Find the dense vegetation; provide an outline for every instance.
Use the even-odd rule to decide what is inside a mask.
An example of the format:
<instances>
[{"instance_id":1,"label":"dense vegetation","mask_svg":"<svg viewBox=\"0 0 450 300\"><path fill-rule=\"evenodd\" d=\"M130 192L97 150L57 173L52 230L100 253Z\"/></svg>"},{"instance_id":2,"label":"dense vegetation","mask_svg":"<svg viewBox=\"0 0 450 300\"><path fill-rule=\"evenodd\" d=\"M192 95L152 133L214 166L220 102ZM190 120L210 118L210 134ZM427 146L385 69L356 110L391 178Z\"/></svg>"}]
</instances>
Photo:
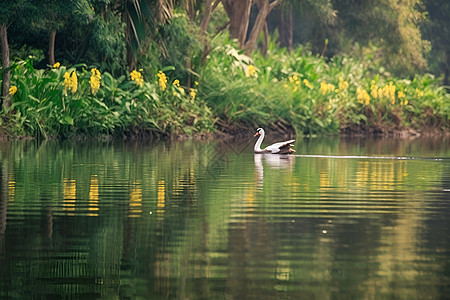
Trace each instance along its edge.
<instances>
[{"instance_id":1,"label":"dense vegetation","mask_svg":"<svg viewBox=\"0 0 450 300\"><path fill-rule=\"evenodd\" d=\"M291 127L298 133L315 134L336 133L341 129L355 126L372 127L379 131L405 127L420 129L425 127L448 128L450 114L449 95L431 75L415 76L412 80L393 77L382 68L370 63L370 56L363 59L356 59L343 56L337 56L328 61L323 58L313 55L300 47L289 53L273 44L265 57L255 53L253 62L238 52L228 44L217 48L212 52L209 64L201 74L206 80L200 84L202 94L220 118L234 124L260 125L285 128ZM226 69L226 76L220 71Z\"/></svg>"},{"instance_id":2,"label":"dense vegetation","mask_svg":"<svg viewBox=\"0 0 450 300\"><path fill-rule=\"evenodd\" d=\"M437 61L447 59L445 40L439 39L434 50L436 55L429 59L431 68L444 79L424 72L427 67L426 53L429 42L421 39L419 25L404 16L405 11L419 20L421 7L430 8L430 16L438 10L433 5L423 6L415 0L401 4L391 1L359 7L361 15L374 8L374 14L388 4L391 10L403 13L396 17L369 14L367 19L392 22L368 36L364 36L364 28L357 22L354 36L350 38L351 27L356 11L350 12L347 1L280 1L279 15L286 14L286 8L309 9L316 18L298 39L291 31L291 39L287 38L280 22L267 17L279 1L255 1L256 12L246 38L242 39L242 28L233 27L232 1L191 1L183 2L159 1L165 5L155 6L151 0L141 1L44 1L40 15L29 17L39 7L33 0L21 0L0 4L4 13L0 19L0 35L8 33L11 46L2 38L2 70L3 99L1 125L4 131L13 136L68 137L79 135L116 135L148 133L159 135L204 133L213 131L265 126L284 131L292 130L299 134L317 134L336 133L347 130L383 132L407 128L418 130L429 129L448 131L450 115L449 95L441 80L446 80L446 69L439 70ZM429 19L427 31L430 36L438 24L445 25L446 19L437 16ZM265 10L270 32L261 28L256 33L260 16ZM5 43L11 50L12 64L5 60ZM229 22L229 32L215 30L223 22ZM331 35L330 42L326 37L324 47L316 40ZM36 25L26 32L28 18ZM12 20L11 25L3 32L1 27ZM291 29L301 24L291 20ZM49 45L42 42L49 33ZM392 29L399 25L397 38ZM305 15L301 20L308 21L312 16ZM310 36L311 43L302 45ZM385 43L397 39L399 43ZM26 10L13 11L19 7Z\"/></svg>"},{"instance_id":3,"label":"dense vegetation","mask_svg":"<svg viewBox=\"0 0 450 300\"><path fill-rule=\"evenodd\" d=\"M196 99L196 88L191 88L187 94L176 79L168 82L166 74L160 71L151 82L144 80L141 72L134 70L128 77L122 76L115 78L108 72L101 73L97 68L89 68L85 65L76 65L68 68L57 63L53 66L46 69L34 69L32 59L14 63L11 91L12 105L3 112L10 130L16 135L26 135L42 137L69 137L77 134L88 135L109 135L130 132L149 131L156 134L205 132L212 130L213 118L210 110L201 99Z\"/></svg>"}]
</instances>

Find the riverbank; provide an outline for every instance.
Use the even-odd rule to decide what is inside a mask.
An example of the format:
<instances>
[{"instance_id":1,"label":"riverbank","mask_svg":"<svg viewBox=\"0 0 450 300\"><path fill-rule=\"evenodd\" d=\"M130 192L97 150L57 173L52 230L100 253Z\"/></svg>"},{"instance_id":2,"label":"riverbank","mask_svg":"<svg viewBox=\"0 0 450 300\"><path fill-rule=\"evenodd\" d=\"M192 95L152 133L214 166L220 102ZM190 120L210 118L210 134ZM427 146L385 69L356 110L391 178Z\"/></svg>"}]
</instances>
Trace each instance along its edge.
<instances>
[{"instance_id":1,"label":"riverbank","mask_svg":"<svg viewBox=\"0 0 450 300\"><path fill-rule=\"evenodd\" d=\"M425 136L447 137L450 136L450 130L444 130L440 128L430 127L424 127L420 129L416 129L409 127L394 126L386 124L374 126L366 126L357 124L353 124L342 128L337 133L323 134L326 135L336 135L344 137L382 137L403 138L407 138ZM217 125L217 129L213 134L215 137L227 139L237 137L245 137L254 132L257 127L253 126L225 124L221 122ZM273 135L287 138L293 138L297 136L293 128L280 125L280 124L274 125L265 129Z\"/></svg>"},{"instance_id":2,"label":"riverbank","mask_svg":"<svg viewBox=\"0 0 450 300\"><path fill-rule=\"evenodd\" d=\"M14 138L34 137L40 139L81 139L87 137L98 137L130 139L178 138L205 138L209 136L233 136L262 127L279 136L367 135L397 137L427 135L446 135L450 128L450 95L438 79L429 74L418 74L412 79L395 77L367 60L344 57L336 57L329 61L311 54L300 48L287 54L277 47L264 57L256 52L251 58L239 53L233 42L222 42L210 52L210 58L188 82L183 84L175 75L174 67L168 67L153 74L146 75L135 69L128 74L116 77L106 71L101 72L96 68L85 65L67 66L58 64L44 69L35 69L32 58L14 62L9 98L13 106L1 113L0 127L4 128L4 136Z\"/></svg>"},{"instance_id":3,"label":"riverbank","mask_svg":"<svg viewBox=\"0 0 450 300\"><path fill-rule=\"evenodd\" d=\"M165 140L169 139L178 141L191 139L198 140L221 139L225 140L239 138L246 138L253 135L258 126L242 124L228 124L222 121L217 121L213 129L209 131L199 132L190 134L182 133L162 134L154 130L134 128L133 130L127 130L120 134L103 134L95 135L79 134L63 139L76 141L89 139L104 140ZM450 130L443 130L442 128L430 127L424 127L420 129L416 129L409 127L394 126L385 124L374 126L368 126L357 124L352 125L342 128L336 133L323 134L318 136L364 137L382 137L397 138L401 139L405 138L426 137L450 137ZM292 126L285 126L280 123L265 127L270 136L287 138L287 139L299 137L309 136L311 135L296 134ZM27 135L14 135L14 133L9 132L7 128L0 127L0 141L21 140L31 140L40 138ZM57 136L49 139L59 139Z\"/></svg>"}]
</instances>

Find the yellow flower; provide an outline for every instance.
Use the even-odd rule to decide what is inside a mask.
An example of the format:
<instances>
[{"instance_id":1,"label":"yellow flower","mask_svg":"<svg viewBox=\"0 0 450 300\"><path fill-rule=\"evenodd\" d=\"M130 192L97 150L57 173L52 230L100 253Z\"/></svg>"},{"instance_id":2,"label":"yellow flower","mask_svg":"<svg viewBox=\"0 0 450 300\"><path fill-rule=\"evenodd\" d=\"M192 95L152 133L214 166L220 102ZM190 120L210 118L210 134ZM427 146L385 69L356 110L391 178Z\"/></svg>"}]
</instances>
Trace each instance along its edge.
<instances>
[{"instance_id":1,"label":"yellow flower","mask_svg":"<svg viewBox=\"0 0 450 300\"><path fill-rule=\"evenodd\" d=\"M60 65L59 61L58 63L57 61L54 65L53 63L53 68L58 69L59 69Z\"/></svg>"},{"instance_id":2,"label":"yellow flower","mask_svg":"<svg viewBox=\"0 0 450 300\"><path fill-rule=\"evenodd\" d=\"M382 92L383 90L383 96L385 97L389 97L390 94L389 87L387 84L383 87Z\"/></svg>"},{"instance_id":3,"label":"yellow flower","mask_svg":"<svg viewBox=\"0 0 450 300\"><path fill-rule=\"evenodd\" d=\"M166 91L165 90L167 86L167 78L165 74L161 71L159 71L157 75L159 79L159 86L162 91Z\"/></svg>"},{"instance_id":4,"label":"yellow flower","mask_svg":"<svg viewBox=\"0 0 450 300\"><path fill-rule=\"evenodd\" d=\"M180 83L178 79L176 79L173 83L174 86L176 87L180 87Z\"/></svg>"},{"instance_id":5,"label":"yellow flower","mask_svg":"<svg viewBox=\"0 0 450 300\"><path fill-rule=\"evenodd\" d=\"M378 95L378 88L376 87L377 88L372 88L371 91L370 95L375 99L377 99Z\"/></svg>"},{"instance_id":6,"label":"yellow flower","mask_svg":"<svg viewBox=\"0 0 450 300\"><path fill-rule=\"evenodd\" d=\"M332 84L328 84L328 90L330 91L334 91L335 90L335 86Z\"/></svg>"},{"instance_id":7,"label":"yellow flower","mask_svg":"<svg viewBox=\"0 0 450 300\"><path fill-rule=\"evenodd\" d=\"M73 71L71 75L67 72L65 72L64 76L63 74L64 80L63 84L65 88L65 95L67 95L67 90L69 90L70 89L73 95L77 91L77 87L78 83L77 76L75 71Z\"/></svg>"},{"instance_id":8,"label":"yellow flower","mask_svg":"<svg viewBox=\"0 0 450 300\"><path fill-rule=\"evenodd\" d=\"M386 98L390 98L391 102L391 104L395 104L395 96L396 86L392 84L394 83L391 81L383 87L382 92L378 91L378 95L379 97L383 96Z\"/></svg>"},{"instance_id":9,"label":"yellow flower","mask_svg":"<svg viewBox=\"0 0 450 300\"><path fill-rule=\"evenodd\" d=\"M347 89L349 85L350 84L341 77L339 79L338 89L339 91L343 91Z\"/></svg>"},{"instance_id":10,"label":"yellow flower","mask_svg":"<svg viewBox=\"0 0 450 300\"><path fill-rule=\"evenodd\" d=\"M135 81L138 86L142 87L144 84L144 80L142 75L139 71L135 70L133 70L130 74L132 80Z\"/></svg>"},{"instance_id":11,"label":"yellow flower","mask_svg":"<svg viewBox=\"0 0 450 300\"><path fill-rule=\"evenodd\" d=\"M9 95L13 95L12 96L17 93L18 88L17 87L17 86L12 85L9 89Z\"/></svg>"},{"instance_id":12,"label":"yellow flower","mask_svg":"<svg viewBox=\"0 0 450 300\"><path fill-rule=\"evenodd\" d=\"M303 82L305 85L306 86L310 89L313 89L313 85L306 79L304 79Z\"/></svg>"},{"instance_id":13,"label":"yellow flower","mask_svg":"<svg viewBox=\"0 0 450 300\"><path fill-rule=\"evenodd\" d=\"M388 83L390 84L385 86L386 90L384 92L385 97L389 97L392 105L395 104L395 94L396 86L391 82Z\"/></svg>"},{"instance_id":14,"label":"yellow flower","mask_svg":"<svg viewBox=\"0 0 450 300\"><path fill-rule=\"evenodd\" d=\"M373 85L370 88L370 95L371 95L373 99L377 99L378 97L378 88L375 84L371 84Z\"/></svg>"},{"instance_id":15,"label":"yellow flower","mask_svg":"<svg viewBox=\"0 0 450 300\"><path fill-rule=\"evenodd\" d=\"M76 72L74 72L76 71L72 72L71 78L72 86L71 84L71 89L72 93L75 93L77 91L77 87L78 83Z\"/></svg>"},{"instance_id":16,"label":"yellow flower","mask_svg":"<svg viewBox=\"0 0 450 300\"><path fill-rule=\"evenodd\" d=\"M391 101L394 102L395 100L395 94L396 86L392 84L392 83L391 81L389 86Z\"/></svg>"},{"instance_id":17,"label":"yellow flower","mask_svg":"<svg viewBox=\"0 0 450 300\"><path fill-rule=\"evenodd\" d=\"M101 75L99 71L95 68L94 68L91 70L92 74L90 78L91 92L94 96L97 93L100 87L100 83Z\"/></svg>"},{"instance_id":18,"label":"yellow flower","mask_svg":"<svg viewBox=\"0 0 450 300\"><path fill-rule=\"evenodd\" d=\"M372 80L371 85L371 91L370 95L375 99L379 98L378 97L378 87L375 82L376 81Z\"/></svg>"},{"instance_id":19,"label":"yellow flower","mask_svg":"<svg viewBox=\"0 0 450 300\"><path fill-rule=\"evenodd\" d=\"M324 80L323 82L322 80L320 89L322 93L322 95L323 95L327 93L327 92L331 92L335 90L335 86L332 84L326 83Z\"/></svg>"},{"instance_id":20,"label":"yellow flower","mask_svg":"<svg viewBox=\"0 0 450 300\"><path fill-rule=\"evenodd\" d=\"M253 65L249 65L247 69L246 70L246 77L257 77L257 73L256 69Z\"/></svg>"},{"instance_id":21,"label":"yellow flower","mask_svg":"<svg viewBox=\"0 0 450 300\"><path fill-rule=\"evenodd\" d=\"M320 88L322 95L326 94L328 90L328 84L324 81L322 81L320 85L321 85Z\"/></svg>"},{"instance_id":22,"label":"yellow flower","mask_svg":"<svg viewBox=\"0 0 450 300\"><path fill-rule=\"evenodd\" d=\"M416 92L418 97L423 97L424 93L424 92L420 90L417 88L416 87Z\"/></svg>"},{"instance_id":23,"label":"yellow flower","mask_svg":"<svg viewBox=\"0 0 450 300\"><path fill-rule=\"evenodd\" d=\"M357 90L357 99L359 103L367 105L370 103L370 97L367 91L363 89L360 87L358 87Z\"/></svg>"},{"instance_id":24,"label":"yellow flower","mask_svg":"<svg viewBox=\"0 0 450 300\"><path fill-rule=\"evenodd\" d=\"M398 91L398 94L397 95L399 99L404 98L405 97L405 93L402 91Z\"/></svg>"},{"instance_id":25,"label":"yellow flower","mask_svg":"<svg viewBox=\"0 0 450 300\"><path fill-rule=\"evenodd\" d=\"M194 85L197 86L200 84L196 81L194 81Z\"/></svg>"},{"instance_id":26,"label":"yellow flower","mask_svg":"<svg viewBox=\"0 0 450 300\"><path fill-rule=\"evenodd\" d=\"M196 96L196 90L192 88L190 90L190 96L192 101L194 101Z\"/></svg>"},{"instance_id":27,"label":"yellow flower","mask_svg":"<svg viewBox=\"0 0 450 300\"><path fill-rule=\"evenodd\" d=\"M296 83L294 84L300 85L300 83L299 79L297 75L292 75L294 76L289 76L289 81L292 83Z\"/></svg>"}]
</instances>

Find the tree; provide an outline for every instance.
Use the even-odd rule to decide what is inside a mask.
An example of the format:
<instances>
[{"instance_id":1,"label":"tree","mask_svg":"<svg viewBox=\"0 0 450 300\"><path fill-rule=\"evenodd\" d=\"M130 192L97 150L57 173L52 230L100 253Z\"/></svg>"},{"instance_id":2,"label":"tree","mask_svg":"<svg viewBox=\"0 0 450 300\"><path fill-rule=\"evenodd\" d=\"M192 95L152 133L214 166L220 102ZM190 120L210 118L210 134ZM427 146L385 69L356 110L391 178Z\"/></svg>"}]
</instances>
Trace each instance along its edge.
<instances>
[{"instance_id":1,"label":"tree","mask_svg":"<svg viewBox=\"0 0 450 300\"><path fill-rule=\"evenodd\" d=\"M338 12L338 21L335 29L351 41L360 43L362 45L367 45L370 43L380 48L381 52L379 53L382 63L392 70L398 73L413 73L417 71L426 69L427 63L424 56L429 50L429 43L421 38L420 26L424 20L423 14L419 10L420 0L406 0L402 1L392 0L333 0L333 6Z\"/></svg>"},{"instance_id":2,"label":"tree","mask_svg":"<svg viewBox=\"0 0 450 300\"><path fill-rule=\"evenodd\" d=\"M272 27L278 29L279 33L279 40L280 46L287 47L288 51L294 47L294 21L298 24L298 20L308 20L307 23L311 27L325 27L334 24L337 16L336 11L333 7L330 0L305 0L301 1L295 0L285 0L277 10L276 15L278 16L271 20ZM308 42L315 42L316 37L319 41L321 45L325 38L322 36L309 36ZM313 23L309 22L311 18L315 21ZM295 13L296 19L292 18ZM297 39L297 43L302 42ZM304 26L296 26L300 28ZM295 28L298 32L299 28Z\"/></svg>"},{"instance_id":3,"label":"tree","mask_svg":"<svg viewBox=\"0 0 450 300\"><path fill-rule=\"evenodd\" d=\"M117 5L123 17L123 20L126 25L126 39L129 46L127 52L127 61L129 69L134 69L137 63L136 58L136 54L139 50L146 47L146 39L149 37L153 37L156 35L158 23L163 24L169 21L173 16L173 11L174 5L172 0L116 0Z\"/></svg>"},{"instance_id":4,"label":"tree","mask_svg":"<svg viewBox=\"0 0 450 300\"><path fill-rule=\"evenodd\" d=\"M247 41L246 42L244 48L246 49L246 53L249 54L254 50L255 50L258 36L265 26L267 26L266 21L268 16L273 9L280 4L280 0L269 1L271 0L255 0L258 8L258 12Z\"/></svg>"},{"instance_id":5,"label":"tree","mask_svg":"<svg viewBox=\"0 0 450 300\"><path fill-rule=\"evenodd\" d=\"M8 108L10 105L10 100L6 100L9 92L10 78L10 72L9 68L10 66L9 51L9 47L7 35L7 26L6 22L0 22L0 41L1 45L2 63L2 74L3 72L2 80L1 95L4 99L2 103L3 107Z\"/></svg>"},{"instance_id":6,"label":"tree","mask_svg":"<svg viewBox=\"0 0 450 300\"><path fill-rule=\"evenodd\" d=\"M292 5L290 4L281 8L277 10L279 20L277 24L279 32L279 42L281 47L286 47L290 52L293 48L293 16Z\"/></svg>"},{"instance_id":7,"label":"tree","mask_svg":"<svg viewBox=\"0 0 450 300\"><path fill-rule=\"evenodd\" d=\"M70 0L32 0L35 2L35 6L41 8L39 11L41 12L39 19L35 24L43 30L48 31L49 37L48 58L50 66L55 63L55 48L56 32L62 30L65 26L72 25L84 25L92 20L94 13L89 3L85 0L80 0L76 1Z\"/></svg>"},{"instance_id":8,"label":"tree","mask_svg":"<svg viewBox=\"0 0 450 300\"><path fill-rule=\"evenodd\" d=\"M229 25L229 33L231 38L236 38L238 41L241 48L244 46L245 42L250 19L250 14L251 10L252 0L222 0L223 6L230 20Z\"/></svg>"},{"instance_id":9,"label":"tree","mask_svg":"<svg viewBox=\"0 0 450 300\"><path fill-rule=\"evenodd\" d=\"M256 47L257 38L266 25L267 18L271 11L280 4L282 0L222 0L223 5L230 20L229 28L230 36L238 39L240 47L246 49L246 53L250 54ZM256 4L258 12L250 32L248 33L249 28L251 11L253 4Z\"/></svg>"},{"instance_id":10,"label":"tree","mask_svg":"<svg viewBox=\"0 0 450 300\"><path fill-rule=\"evenodd\" d=\"M26 0L5 0L0 2L0 41L1 45L2 65L2 78L1 97L3 98L2 103L2 108L8 108L11 104L11 100L9 96L10 76L10 71L9 69L11 65L10 60L9 53L9 49L8 36L7 32L9 24L11 23L18 17L19 13L24 12L28 4Z\"/></svg>"},{"instance_id":11,"label":"tree","mask_svg":"<svg viewBox=\"0 0 450 300\"><path fill-rule=\"evenodd\" d=\"M213 4L213 1L211 0L206 0L205 3L204 13L200 23L201 34L206 34L209 21L212 13L217 7L221 1L222 0L215 0Z\"/></svg>"},{"instance_id":12,"label":"tree","mask_svg":"<svg viewBox=\"0 0 450 300\"><path fill-rule=\"evenodd\" d=\"M446 86L450 85L450 9L450 2L446 0L426 0L424 2L426 11L428 12L428 19L424 26L424 30L423 30L425 37L431 41L432 48L430 57L429 57L431 68L438 74L443 73L444 77L443 81Z\"/></svg>"}]
</instances>

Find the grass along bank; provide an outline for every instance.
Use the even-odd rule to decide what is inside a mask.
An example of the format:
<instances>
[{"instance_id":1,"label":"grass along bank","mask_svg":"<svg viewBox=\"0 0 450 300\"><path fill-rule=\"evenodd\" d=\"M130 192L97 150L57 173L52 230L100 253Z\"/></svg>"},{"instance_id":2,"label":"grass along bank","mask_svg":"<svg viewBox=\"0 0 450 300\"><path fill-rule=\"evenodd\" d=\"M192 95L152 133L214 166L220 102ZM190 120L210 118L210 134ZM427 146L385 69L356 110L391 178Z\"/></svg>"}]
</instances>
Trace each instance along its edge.
<instances>
[{"instance_id":1,"label":"grass along bank","mask_svg":"<svg viewBox=\"0 0 450 300\"><path fill-rule=\"evenodd\" d=\"M80 65L69 67L63 66L58 63L46 69L34 69L32 58L25 61L18 61L13 65L10 94L12 105L8 110L2 112L2 125L10 136L28 136L40 138L69 138L75 136L93 136L106 135L121 136L144 131L153 136L160 136L174 134L189 134L209 132L213 130L214 117L205 102L197 97L197 90L194 86L187 93L178 80L168 78L164 72L173 69L168 68L146 78L139 70L133 70L130 74L115 78L108 72L100 72L97 68Z\"/></svg>"},{"instance_id":2,"label":"grass along bank","mask_svg":"<svg viewBox=\"0 0 450 300\"><path fill-rule=\"evenodd\" d=\"M345 133L387 133L397 131L421 131L448 132L450 115L450 96L436 78L429 74L419 75L412 79L394 77L381 66L373 65L370 52L366 57L359 59L342 56L327 61L322 57L316 56L301 47L289 53L272 42L265 57L255 52L252 60L236 49L232 41L219 42L210 54L208 65L201 69L200 92L225 127L256 127L260 126L292 130L298 135L313 135Z\"/></svg>"},{"instance_id":3,"label":"grass along bank","mask_svg":"<svg viewBox=\"0 0 450 300\"><path fill-rule=\"evenodd\" d=\"M302 47L290 53L272 43L265 56L255 52L252 59L245 55L225 36L219 36L212 45L212 49L205 65L194 65L192 88L173 77L174 67L168 67L155 74L143 74L142 70L134 70L129 74L115 78L109 73L88 65L63 66L58 63L45 69L36 69L31 58L13 63L10 94L12 105L9 109L2 112L1 126L11 137L26 136L41 138L68 138L76 136L123 136L145 133L156 136L205 134L217 130L233 132L261 127L282 132L291 132L297 135L316 135L346 133L386 133L398 131L414 132L428 130L439 132L449 132L450 96L432 75L419 75L412 79L392 77L382 66L373 65L370 52L365 58L335 57L328 61L321 57L313 55Z\"/></svg>"}]
</instances>

